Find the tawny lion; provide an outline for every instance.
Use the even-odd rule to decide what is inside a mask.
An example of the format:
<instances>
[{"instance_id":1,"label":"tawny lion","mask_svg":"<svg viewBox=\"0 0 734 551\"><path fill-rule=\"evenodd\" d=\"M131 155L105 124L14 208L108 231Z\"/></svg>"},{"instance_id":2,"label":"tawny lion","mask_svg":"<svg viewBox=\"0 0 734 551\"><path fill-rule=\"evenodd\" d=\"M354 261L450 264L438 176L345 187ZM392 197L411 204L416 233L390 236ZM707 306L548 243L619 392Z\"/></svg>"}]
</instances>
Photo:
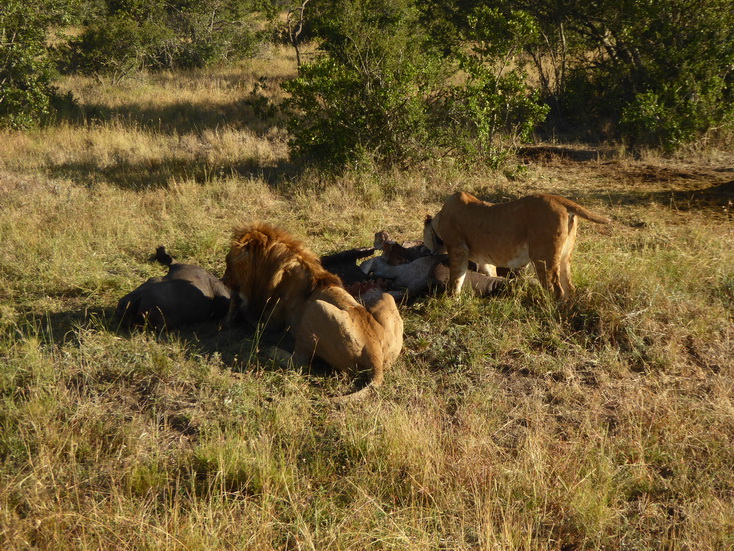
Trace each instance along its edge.
<instances>
[{"instance_id":1,"label":"tawny lion","mask_svg":"<svg viewBox=\"0 0 734 551\"><path fill-rule=\"evenodd\" d=\"M308 365L314 356L319 357L335 369L353 374L368 372L371 380L362 389L334 399L340 403L359 400L383 383L385 370L393 364L402 349L403 337L403 322L393 297L383 293L366 308L345 290L339 278L325 270L316 256L284 231L267 224L256 223L235 229L222 280L232 290L227 324L240 312L249 322L265 321L269 329L288 329L295 338L295 348L291 358L297 365Z\"/></svg>"},{"instance_id":2,"label":"tawny lion","mask_svg":"<svg viewBox=\"0 0 734 551\"><path fill-rule=\"evenodd\" d=\"M456 294L461 290L467 270L468 260L475 261L481 271L489 275L495 275L495 267L520 268L532 262L541 284L558 298L567 297L574 289L571 277L571 260L575 244L578 224L577 217L601 224L610 223L609 219L594 213L572 201L555 195L537 194L500 204L487 203L465 192L457 192L448 198L436 216L426 218L424 229L424 243L434 254L446 251L449 257L450 269L449 291Z\"/></svg>"}]
</instances>

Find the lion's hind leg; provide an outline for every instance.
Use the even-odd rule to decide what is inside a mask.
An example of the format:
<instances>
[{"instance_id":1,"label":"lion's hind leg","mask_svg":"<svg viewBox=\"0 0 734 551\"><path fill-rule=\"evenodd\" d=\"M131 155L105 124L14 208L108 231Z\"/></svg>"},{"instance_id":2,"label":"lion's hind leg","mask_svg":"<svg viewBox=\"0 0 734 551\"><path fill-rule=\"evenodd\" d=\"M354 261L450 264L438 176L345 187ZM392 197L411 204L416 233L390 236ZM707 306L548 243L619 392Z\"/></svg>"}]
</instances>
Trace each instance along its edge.
<instances>
[{"instance_id":1,"label":"lion's hind leg","mask_svg":"<svg viewBox=\"0 0 734 551\"><path fill-rule=\"evenodd\" d=\"M300 361L309 361L316 355L338 371L350 371L354 369L355 359L361 354L363 345L360 340L356 325L350 316L349 311L323 300L316 300L306 308L294 336L295 340L295 350L294 354Z\"/></svg>"},{"instance_id":2,"label":"lion's hind leg","mask_svg":"<svg viewBox=\"0 0 734 551\"><path fill-rule=\"evenodd\" d=\"M311 349L315 355L337 370L367 382L363 386L354 392L332 399L337 403L346 403L361 400L382 384L384 378L385 354L382 348L383 342L384 330L369 311L359 305L340 307L327 301L317 300L305 312L296 338L297 352L304 353ZM377 304L390 304L398 311L391 296L386 295Z\"/></svg>"},{"instance_id":3,"label":"lion's hind leg","mask_svg":"<svg viewBox=\"0 0 734 551\"><path fill-rule=\"evenodd\" d=\"M561 299L565 296L566 287L563 281L563 263L568 244L573 245L573 241L569 241L568 228L559 220L558 231L551 233L545 233L541 235L536 235L528 251L541 284L546 289L557 299Z\"/></svg>"},{"instance_id":4,"label":"lion's hind leg","mask_svg":"<svg viewBox=\"0 0 734 551\"><path fill-rule=\"evenodd\" d=\"M573 284L571 272L570 255L569 255L561 259L560 270L560 283L562 290L562 296L568 298L575 290L575 285Z\"/></svg>"},{"instance_id":5,"label":"lion's hind leg","mask_svg":"<svg viewBox=\"0 0 734 551\"><path fill-rule=\"evenodd\" d=\"M381 329L382 333L380 340L382 344L384 366L387 368L396 360L402 350L403 342L403 332L404 326L402 318L393 297L387 293L383 293L379 300L368 307L368 311L379 325Z\"/></svg>"}]
</instances>

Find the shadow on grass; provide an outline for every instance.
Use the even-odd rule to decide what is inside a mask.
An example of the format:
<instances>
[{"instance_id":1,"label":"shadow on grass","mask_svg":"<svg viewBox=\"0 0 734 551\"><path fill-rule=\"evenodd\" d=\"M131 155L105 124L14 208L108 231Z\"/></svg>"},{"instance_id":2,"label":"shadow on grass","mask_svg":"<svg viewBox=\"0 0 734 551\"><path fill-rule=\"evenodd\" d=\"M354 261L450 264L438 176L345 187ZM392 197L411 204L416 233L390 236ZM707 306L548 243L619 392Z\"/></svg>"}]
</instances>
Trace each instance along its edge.
<instances>
[{"instance_id":1,"label":"shadow on grass","mask_svg":"<svg viewBox=\"0 0 734 551\"><path fill-rule=\"evenodd\" d=\"M518 152L518 159L541 165L567 166L577 171L590 164L589 173L596 178L602 176L627 183L623 189L583 188L583 198L579 197L579 188L555 188L553 192L584 204L585 197L601 203L617 205L648 205L652 203L678 211L706 210L731 220L734 213L734 166L710 167L677 163L673 166L662 166L651 163L631 162L625 158L620 158L617 150L607 146L539 145L521 148ZM514 195L505 188L494 193L485 193L479 198L491 202L503 202L521 197L521 193Z\"/></svg>"},{"instance_id":2,"label":"shadow on grass","mask_svg":"<svg viewBox=\"0 0 734 551\"><path fill-rule=\"evenodd\" d=\"M140 191L152 189L166 189L172 181L191 180L203 184L215 178L233 176L262 179L272 186L276 186L283 181L295 178L299 172L298 166L288 161L279 162L272 166L261 166L257 162L250 160L212 165L206 161L197 159L189 160L171 158L140 163L118 162L110 166L102 167L93 162L79 162L63 163L49 167L48 172L54 178L66 178L88 186L93 186L103 181L125 190Z\"/></svg>"},{"instance_id":3,"label":"shadow on grass","mask_svg":"<svg viewBox=\"0 0 734 551\"><path fill-rule=\"evenodd\" d=\"M170 135L181 135L195 133L225 127L240 129L248 129L260 136L264 136L284 126L285 121L275 106L271 105L263 107L259 101L247 98L224 104L184 101L162 106L132 103L114 107L93 103L82 105L67 106L59 113L59 120L75 125L83 126L91 122L113 123L118 122L125 126Z\"/></svg>"},{"instance_id":4,"label":"shadow on grass","mask_svg":"<svg viewBox=\"0 0 734 551\"><path fill-rule=\"evenodd\" d=\"M587 146L553 145L529 145L524 147L519 148L517 153L520 158L536 162L545 162L559 160L578 162L580 163L594 161L614 159L618 156L618 149L607 146L601 146L597 147Z\"/></svg>"},{"instance_id":5,"label":"shadow on grass","mask_svg":"<svg viewBox=\"0 0 734 551\"><path fill-rule=\"evenodd\" d=\"M262 371L288 369L268 358L267 348L278 347L291 352L294 345L293 338L286 332L256 331L243 323L236 323L231 328L221 329L219 321L213 319L167 331L158 332L144 327L123 328L114 315L115 308L82 309L40 314L30 313L25 316L20 333L37 336L42 341L57 348L84 346L80 335L87 329L108 333L128 340L138 333L144 332L163 342L179 341L189 359L218 356L223 366L235 372L245 372L255 366ZM331 376L335 373L331 367L317 360L306 372L317 377Z\"/></svg>"},{"instance_id":6,"label":"shadow on grass","mask_svg":"<svg viewBox=\"0 0 734 551\"><path fill-rule=\"evenodd\" d=\"M243 323L235 323L231 328L221 328L219 321L212 320L182 327L173 331L160 333L158 337L162 339L175 339L185 344L186 351L191 357L202 356L208 357L218 355L226 367L236 372L245 372L254 366L264 371L277 371L291 368L282 366L269 357L267 349L276 347L290 353L294 348L294 339L289 333L282 331L266 331L256 330ZM317 359L310 367L304 368L304 372L320 377L333 375L333 369ZM120 336L128 336L132 332L122 329L112 327ZM147 329L135 328L131 331L150 331Z\"/></svg>"},{"instance_id":7,"label":"shadow on grass","mask_svg":"<svg viewBox=\"0 0 734 551\"><path fill-rule=\"evenodd\" d=\"M584 195L602 203L620 206L649 205L654 204L677 212L704 211L710 214L712 218L732 221L734 217L734 181L720 183L702 183L703 187L690 189L663 189L655 190L645 189L621 191L617 190L598 190ZM573 199L575 193L573 189L559 191L559 193ZM636 228L640 223L631 222ZM602 210L594 208L600 213L605 214Z\"/></svg>"},{"instance_id":8,"label":"shadow on grass","mask_svg":"<svg viewBox=\"0 0 734 551\"><path fill-rule=\"evenodd\" d=\"M125 127L172 135L198 134L206 130L222 128L247 129L262 137L270 136L272 131L282 128L285 123L275 110L270 114L263 114L261 109L251 105L247 99L223 105L187 102L164 106L143 106L139 104L128 104L116 108L100 105L91 105L70 107L63 110L59 120L83 127L91 121L108 122L119 122ZM293 179L301 172L297 165L287 160L265 164L250 158L223 163L213 164L204 158L180 158L174 149L170 156L141 163L132 163L121 160L104 167L93 161L70 162L53 165L48 170L51 177L66 178L91 186L101 181L109 182L122 189L138 190L166 188L172 180L190 179L200 183L205 183L215 177L235 175L246 178L261 178L273 186L286 179Z\"/></svg>"}]
</instances>

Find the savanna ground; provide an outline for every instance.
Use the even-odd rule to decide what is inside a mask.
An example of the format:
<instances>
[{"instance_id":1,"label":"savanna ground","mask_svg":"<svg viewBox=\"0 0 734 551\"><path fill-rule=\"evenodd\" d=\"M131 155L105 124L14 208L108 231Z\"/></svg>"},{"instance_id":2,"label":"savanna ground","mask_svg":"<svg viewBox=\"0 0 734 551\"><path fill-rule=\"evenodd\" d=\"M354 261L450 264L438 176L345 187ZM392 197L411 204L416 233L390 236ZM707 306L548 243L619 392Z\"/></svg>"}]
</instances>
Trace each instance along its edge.
<instances>
[{"instance_id":1,"label":"savanna ground","mask_svg":"<svg viewBox=\"0 0 734 551\"><path fill-rule=\"evenodd\" d=\"M295 72L292 54L276 50L267 56L224 70L150 76L115 87L79 78L61 83L82 101L85 117L41 130L0 135L0 548L5 549L550 549L734 549L734 349L733 153L711 150L670 158L625 155L619 149L553 144L528 148L507 171L467 170L440 161L412 170L326 177L314 171L299 172L290 162L282 118L258 118L251 93L256 83L271 102L283 99L277 83ZM505 294L491 298L431 296L400 308L405 321L405 349L376 399L342 409L325 399L348 389L351 381L331 374L279 369L255 357L262 336L242 327L220 332L210 323L165 336L118 330L110 316L118 299L147 278L165 271L147 258L162 243L176 258L221 273L233 225L256 218L284 226L320 254L370 244L375 231L385 229L399 239L419 239L423 217L459 188L497 202L540 191L562 194L614 219L611 227L582 222L574 268L578 294L567 304L554 304L539 288L533 275L522 275Z\"/></svg>"}]
</instances>

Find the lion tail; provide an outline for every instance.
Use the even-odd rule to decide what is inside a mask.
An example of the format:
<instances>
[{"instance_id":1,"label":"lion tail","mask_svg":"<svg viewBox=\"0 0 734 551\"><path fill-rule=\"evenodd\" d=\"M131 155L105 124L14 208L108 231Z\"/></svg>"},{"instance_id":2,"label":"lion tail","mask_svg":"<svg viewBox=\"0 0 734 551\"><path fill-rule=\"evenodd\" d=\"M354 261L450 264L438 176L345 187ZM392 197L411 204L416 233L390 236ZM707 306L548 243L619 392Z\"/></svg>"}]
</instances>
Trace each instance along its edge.
<instances>
[{"instance_id":1,"label":"lion tail","mask_svg":"<svg viewBox=\"0 0 734 551\"><path fill-rule=\"evenodd\" d=\"M597 214L566 198L556 196L555 199L565 207L570 212L592 222L602 224L607 224L611 223L611 219Z\"/></svg>"},{"instance_id":2,"label":"lion tail","mask_svg":"<svg viewBox=\"0 0 734 551\"><path fill-rule=\"evenodd\" d=\"M363 387L353 392L343 395L331 398L331 401L336 404L348 404L360 402L369 396L377 394L376 389L381 386L384 380L384 370L375 366L373 370L372 379Z\"/></svg>"}]
</instances>

